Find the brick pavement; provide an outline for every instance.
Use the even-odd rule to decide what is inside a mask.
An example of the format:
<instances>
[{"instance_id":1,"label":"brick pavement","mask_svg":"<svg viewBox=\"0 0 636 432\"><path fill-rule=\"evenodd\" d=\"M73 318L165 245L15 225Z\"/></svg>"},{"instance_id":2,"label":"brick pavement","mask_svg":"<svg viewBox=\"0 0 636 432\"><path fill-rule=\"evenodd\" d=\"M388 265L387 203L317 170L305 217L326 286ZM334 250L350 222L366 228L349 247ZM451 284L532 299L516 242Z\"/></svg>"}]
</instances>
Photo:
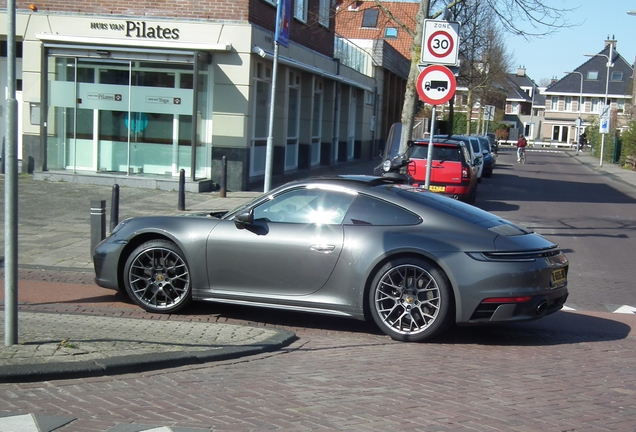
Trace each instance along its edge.
<instances>
[{"instance_id":1,"label":"brick pavement","mask_svg":"<svg viewBox=\"0 0 636 432\"><path fill-rule=\"evenodd\" d=\"M533 323L506 326L459 329L433 344L398 344L361 323L329 318L280 313L245 311L228 309L233 323L251 324L254 319L263 325L294 331L301 339L281 351L234 360L125 375L23 384L0 384L0 412L76 417L63 431L129 431L162 426L199 428L205 430L311 430L538 431L636 431L635 363L634 359L636 318L632 315L561 312ZM21 275L42 279L65 278L48 266L44 271L36 264L20 268ZM36 310L63 313L92 313L79 304L53 305L32 305ZM216 322L219 316L207 311L185 317L191 321ZM58 263L56 269L64 271L79 267ZM168 210L169 194L162 205ZM594 161L589 157L589 166L594 170ZM611 176L625 173L600 173Z\"/></svg>"},{"instance_id":2,"label":"brick pavement","mask_svg":"<svg viewBox=\"0 0 636 432\"><path fill-rule=\"evenodd\" d=\"M77 418L63 431L117 431L125 425L178 426L218 431L281 430L343 430L366 431L392 430L443 431L636 431L635 364L633 358L636 340L623 334L626 329L618 326L612 331L600 331L605 318L585 317L564 312L560 320L573 321L571 330L554 330L530 324L457 330L433 344L407 344L394 342L382 335L367 332L323 331L312 328L310 320L302 321L296 331L300 340L280 351L237 360L126 375L29 384L0 385L0 407L11 412L37 412L48 415L71 414ZM328 318L320 317L314 325L322 328Z\"/></svg>"}]
</instances>

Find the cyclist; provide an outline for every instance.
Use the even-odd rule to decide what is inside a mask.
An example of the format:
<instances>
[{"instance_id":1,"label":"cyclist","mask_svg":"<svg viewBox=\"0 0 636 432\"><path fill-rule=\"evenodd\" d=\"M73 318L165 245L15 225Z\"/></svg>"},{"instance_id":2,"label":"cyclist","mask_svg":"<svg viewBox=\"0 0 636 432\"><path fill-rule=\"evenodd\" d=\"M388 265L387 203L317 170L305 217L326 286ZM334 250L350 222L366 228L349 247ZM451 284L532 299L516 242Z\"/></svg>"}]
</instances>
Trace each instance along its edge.
<instances>
[{"instance_id":1,"label":"cyclist","mask_svg":"<svg viewBox=\"0 0 636 432\"><path fill-rule=\"evenodd\" d=\"M521 158L525 155L525 148L527 145L527 141L523 134L521 134L517 142L517 162L519 163L521 162Z\"/></svg>"}]
</instances>

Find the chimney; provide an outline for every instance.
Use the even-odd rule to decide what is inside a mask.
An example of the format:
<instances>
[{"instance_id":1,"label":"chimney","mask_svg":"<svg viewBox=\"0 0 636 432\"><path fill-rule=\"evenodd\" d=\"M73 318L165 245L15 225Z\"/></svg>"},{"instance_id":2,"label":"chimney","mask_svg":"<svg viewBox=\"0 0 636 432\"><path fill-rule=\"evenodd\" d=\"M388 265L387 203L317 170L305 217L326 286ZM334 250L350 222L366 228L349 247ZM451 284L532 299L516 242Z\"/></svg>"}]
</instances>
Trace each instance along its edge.
<instances>
[{"instance_id":1,"label":"chimney","mask_svg":"<svg viewBox=\"0 0 636 432\"><path fill-rule=\"evenodd\" d=\"M605 45L603 46L607 47L611 45L613 46L613 50L616 51L617 40L615 39L615 35L612 35L612 37L610 40L609 34L606 40L605 41Z\"/></svg>"},{"instance_id":2,"label":"chimney","mask_svg":"<svg viewBox=\"0 0 636 432\"><path fill-rule=\"evenodd\" d=\"M520 77L524 77L526 75L526 71L525 66L519 66L517 72L517 76Z\"/></svg>"}]
</instances>

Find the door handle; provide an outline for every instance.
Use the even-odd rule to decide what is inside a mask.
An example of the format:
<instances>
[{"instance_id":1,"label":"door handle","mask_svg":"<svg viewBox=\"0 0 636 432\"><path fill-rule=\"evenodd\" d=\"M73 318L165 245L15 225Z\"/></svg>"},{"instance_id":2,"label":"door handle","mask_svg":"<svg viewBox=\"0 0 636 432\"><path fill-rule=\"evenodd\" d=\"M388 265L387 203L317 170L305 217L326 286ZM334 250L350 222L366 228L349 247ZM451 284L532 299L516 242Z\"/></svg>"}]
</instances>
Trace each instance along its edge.
<instances>
[{"instance_id":1,"label":"door handle","mask_svg":"<svg viewBox=\"0 0 636 432\"><path fill-rule=\"evenodd\" d=\"M325 244L314 244L310 246L310 250L323 253L329 253L334 251L335 249L335 245Z\"/></svg>"}]
</instances>

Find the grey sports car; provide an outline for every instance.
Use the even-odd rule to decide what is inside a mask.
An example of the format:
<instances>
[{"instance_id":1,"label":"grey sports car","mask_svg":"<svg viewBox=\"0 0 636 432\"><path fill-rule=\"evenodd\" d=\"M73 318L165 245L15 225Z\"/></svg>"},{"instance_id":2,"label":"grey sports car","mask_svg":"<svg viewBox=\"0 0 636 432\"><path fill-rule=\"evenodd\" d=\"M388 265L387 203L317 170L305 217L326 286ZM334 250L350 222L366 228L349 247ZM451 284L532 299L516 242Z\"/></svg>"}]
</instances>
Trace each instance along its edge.
<instances>
[{"instance_id":1,"label":"grey sports car","mask_svg":"<svg viewBox=\"0 0 636 432\"><path fill-rule=\"evenodd\" d=\"M567 283L568 261L557 245L523 227L467 204L386 178L371 176L335 176L309 179L288 183L231 212L193 216L161 216L132 218L120 223L106 239L95 248L94 257L97 284L127 293L134 302L149 312L175 313L194 300L257 306L373 320L388 335L397 340L422 341L438 335L450 326L532 320L561 309L568 295Z\"/></svg>"}]
</instances>

